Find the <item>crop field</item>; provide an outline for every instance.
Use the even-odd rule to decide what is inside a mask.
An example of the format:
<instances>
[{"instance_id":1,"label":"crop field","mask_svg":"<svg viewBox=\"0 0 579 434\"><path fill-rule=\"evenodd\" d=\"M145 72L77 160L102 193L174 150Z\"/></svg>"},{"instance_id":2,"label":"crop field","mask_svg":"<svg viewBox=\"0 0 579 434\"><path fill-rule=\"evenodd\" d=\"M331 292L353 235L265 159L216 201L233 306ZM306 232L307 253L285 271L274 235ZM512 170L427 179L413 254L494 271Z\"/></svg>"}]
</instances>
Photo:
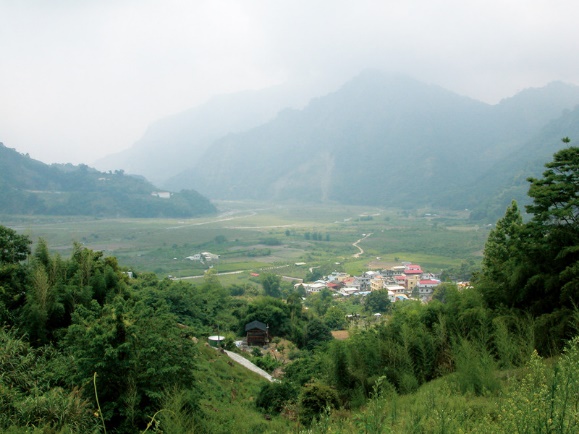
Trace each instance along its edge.
<instances>
[{"instance_id":1,"label":"crop field","mask_svg":"<svg viewBox=\"0 0 579 434\"><path fill-rule=\"evenodd\" d=\"M234 279L244 279L252 273L274 270L277 274L303 278L309 268L327 264L335 264L351 274L410 261L421 264L425 270L436 272L449 267L456 267L465 261L479 261L490 228L469 224L467 212L450 212L423 210L416 211L333 205L269 204L250 202L218 202L219 215L192 219L98 219L78 217L1 216L1 223L29 236L35 242L40 236L47 241L50 249L66 257L70 253L75 242L117 257L121 265L134 270L155 272L161 277L169 275L177 277L201 276L207 268L213 268L219 273L242 271ZM200 262L186 258L202 252L209 252L219 256L218 260Z\"/></svg>"}]
</instances>

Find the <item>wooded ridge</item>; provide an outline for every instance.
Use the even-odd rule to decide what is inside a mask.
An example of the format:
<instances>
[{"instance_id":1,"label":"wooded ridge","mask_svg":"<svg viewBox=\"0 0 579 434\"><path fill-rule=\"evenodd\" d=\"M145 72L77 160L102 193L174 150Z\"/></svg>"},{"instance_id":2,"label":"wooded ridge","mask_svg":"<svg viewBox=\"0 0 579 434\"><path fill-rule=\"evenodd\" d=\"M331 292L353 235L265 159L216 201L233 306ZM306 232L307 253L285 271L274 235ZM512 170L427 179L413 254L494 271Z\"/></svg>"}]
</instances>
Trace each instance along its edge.
<instances>
[{"instance_id":1,"label":"wooded ridge","mask_svg":"<svg viewBox=\"0 0 579 434\"><path fill-rule=\"evenodd\" d=\"M127 175L121 170L100 172L83 164L76 166L69 164L57 164L47 165L0 144L0 212L7 214L82 215L98 217L189 217L212 213L216 210L209 200L193 190L183 190L178 193L170 193L158 189L141 177Z\"/></svg>"}]
</instances>

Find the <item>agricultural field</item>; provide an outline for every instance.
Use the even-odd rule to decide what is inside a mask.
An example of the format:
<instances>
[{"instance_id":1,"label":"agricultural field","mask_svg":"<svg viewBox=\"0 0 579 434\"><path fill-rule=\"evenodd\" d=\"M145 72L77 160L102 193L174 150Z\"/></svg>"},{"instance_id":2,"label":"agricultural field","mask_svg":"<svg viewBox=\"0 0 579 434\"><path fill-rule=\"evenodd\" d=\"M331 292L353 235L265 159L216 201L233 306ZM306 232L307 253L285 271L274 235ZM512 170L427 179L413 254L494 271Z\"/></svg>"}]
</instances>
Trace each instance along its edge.
<instances>
[{"instance_id":1,"label":"agricultural field","mask_svg":"<svg viewBox=\"0 0 579 434\"><path fill-rule=\"evenodd\" d=\"M311 267L335 265L337 269L353 274L394 265L404 261L420 263L425 270L438 273L447 268L459 267L466 261L478 264L489 228L468 223L469 212L387 209L333 205L276 204L249 202L216 202L219 213L210 217L187 219L102 219L79 217L2 216L1 223L29 236L33 240L44 237L52 251L68 256L74 241L117 258L122 266L137 271L151 271L162 277L172 276L179 278L202 276L206 269L212 268L219 273L236 273L223 275L222 279L229 281L250 280L250 273L272 272L290 277L303 278ZM219 260L199 262L185 258L202 252L210 252L219 256Z\"/></svg>"}]
</instances>

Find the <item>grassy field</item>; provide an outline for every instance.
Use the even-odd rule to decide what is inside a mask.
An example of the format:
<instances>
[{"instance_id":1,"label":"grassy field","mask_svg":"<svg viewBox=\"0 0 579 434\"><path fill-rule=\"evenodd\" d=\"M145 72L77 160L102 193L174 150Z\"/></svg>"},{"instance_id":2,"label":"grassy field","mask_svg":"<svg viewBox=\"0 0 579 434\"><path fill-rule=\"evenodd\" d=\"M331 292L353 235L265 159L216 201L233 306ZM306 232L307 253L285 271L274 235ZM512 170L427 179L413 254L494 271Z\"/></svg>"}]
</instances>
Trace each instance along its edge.
<instances>
[{"instance_id":1,"label":"grassy field","mask_svg":"<svg viewBox=\"0 0 579 434\"><path fill-rule=\"evenodd\" d=\"M209 265L186 259L187 256L206 251L220 255L220 259L211 265L219 273L236 271L255 272L271 271L284 275L303 278L309 267L336 263L352 274L406 261L420 263L425 270L437 272L445 268L459 266L465 259L479 261L489 228L468 224L468 212L449 212L426 210L414 211L333 205L269 204L249 202L219 202L220 213L215 216L191 219L102 219L59 217L2 216L0 223L29 236L35 242L40 236L47 241L51 249L67 257L75 241L92 249L116 256L122 265L138 271L152 271L161 276L170 275L180 277L201 275ZM352 244L363 238L358 246L364 251L358 258L353 256L360 251Z\"/></svg>"}]
</instances>

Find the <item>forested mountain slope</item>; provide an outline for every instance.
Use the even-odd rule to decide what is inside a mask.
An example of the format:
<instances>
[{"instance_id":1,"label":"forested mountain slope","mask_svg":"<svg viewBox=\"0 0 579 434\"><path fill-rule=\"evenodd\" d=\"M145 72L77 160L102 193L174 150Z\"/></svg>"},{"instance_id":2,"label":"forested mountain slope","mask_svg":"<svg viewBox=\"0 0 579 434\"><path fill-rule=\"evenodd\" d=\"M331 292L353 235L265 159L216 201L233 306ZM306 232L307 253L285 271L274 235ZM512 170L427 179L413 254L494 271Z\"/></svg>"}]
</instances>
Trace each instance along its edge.
<instances>
[{"instance_id":1,"label":"forested mountain slope","mask_svg":"<svg viewBox=\"0 0 579 434\"><path fill-rule=\"evenodd\" d=\"M215 208L207 198L192 190L176 193L167 198L151 195L159 190L143 178L124 175L123 171L103 173L84 165L75 166L71 164L61 165L47 165L0 144L0 211L6 214L36 214L149 217L163 216L170 217L186 217L214 212Z\"/></svg>"},{"instance_id":2,"label":"forested mountain slope","mask_svg":"<svg viewBox=\"0 0 579 434\"><path fill-rule=\"evenodd\" d=\"M497 164L516 151L521 153L518 162L536 158L522 146L537 135L548 122L561 116L564 109L573 108L579 101L579 88L556 82L544 88L527 90L494 106L455 94L437 86L424 84L409 78L369 70L345 85L335 93L313 100L304 110L284 110L271 122L243 133L231 134L217 141L209 148L196 166L174 178L171 185L188 185L211 197L227 199L287 199L412 207L436 205L464 208L473 202L465 189L489 172L491 179ZM481 187L482 197L488 198L492 192Z\"/></svg>"},{"instance_id":3,"label":"forested mountain slope","mask_svg":"<svg viewBox=\"0 0 579 434\"><path fill-rule=\"evenodd\" d=\"M544 162L555 152L566 146L560 139L564 137L570 137L572 145L579 143L579 106L571 110L566 110L561 117L551 121L526 141L516 150L499 161L487 172L466 188L454 198L446 197L447 203L451 203L459 197L465 206L474 210L472 217L476 219L485 218L492 222L503 215L504 211L513 199L524 205L530 203L527 194L529 186L526 178L540 176L544 170Z\"/></svg>"}]
</instances>

